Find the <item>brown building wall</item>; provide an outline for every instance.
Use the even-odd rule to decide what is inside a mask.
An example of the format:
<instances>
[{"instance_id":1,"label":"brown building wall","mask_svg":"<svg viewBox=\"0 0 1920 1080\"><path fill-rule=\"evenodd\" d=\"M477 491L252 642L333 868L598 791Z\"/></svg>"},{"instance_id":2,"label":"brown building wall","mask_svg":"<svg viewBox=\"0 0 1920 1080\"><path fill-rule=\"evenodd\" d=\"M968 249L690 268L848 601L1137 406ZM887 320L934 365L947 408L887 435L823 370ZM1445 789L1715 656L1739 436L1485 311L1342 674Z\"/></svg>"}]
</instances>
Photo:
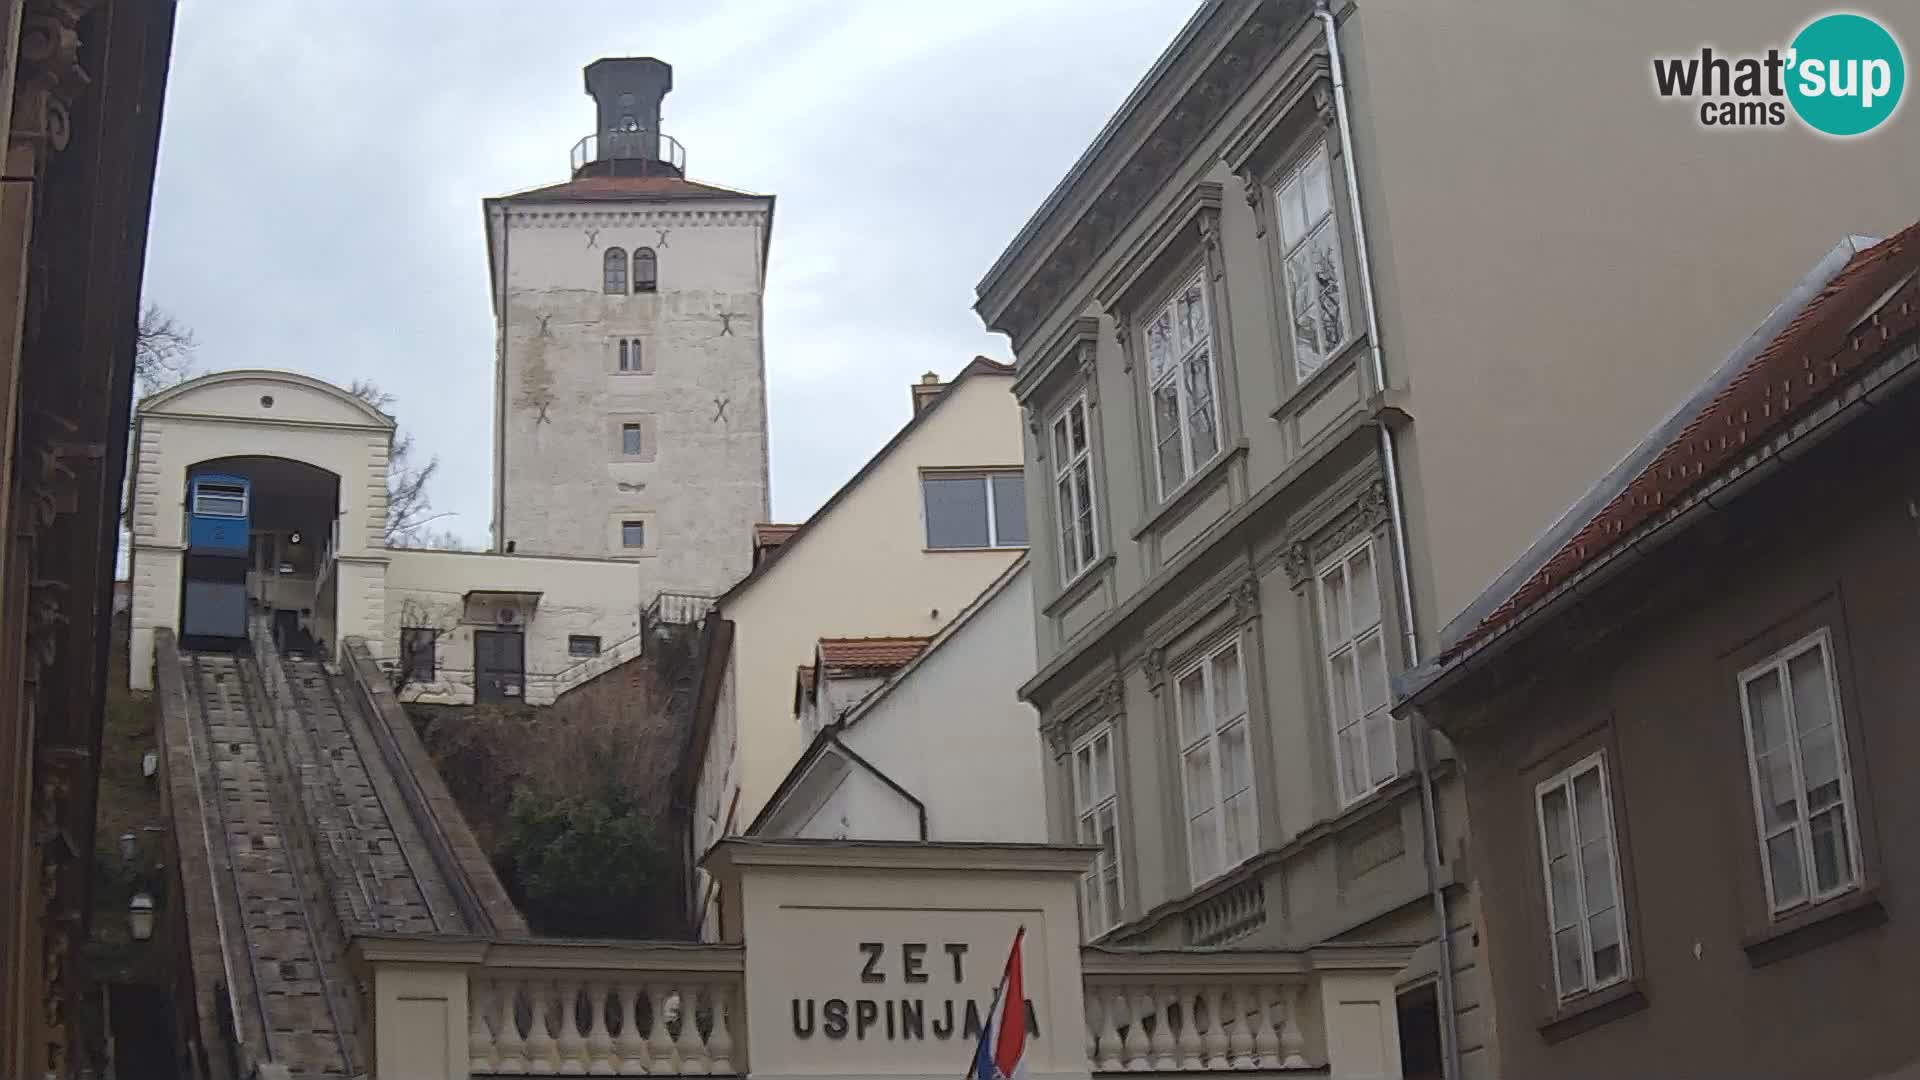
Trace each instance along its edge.
<instances>
[{"instance_id":1,"label":"brown building wall","mask_svg":"<svg viewBox=\"0 0 1920 1080\"><path fill-rule=\"evenodd\" d=\"M1920 988L1911 975L1920 951L1920 847L1911 840L1920 815L1920 788L1910 776L1920 751L1914 684L1920 641L1920 531L1912 511L1920 489L1920 397L1910 391L1898 407L1877 409L1874 430L1846 434L1752 492L1535 639L1505 670L1532 675L1532 683L1462 711L1459 699L1433 713L1450 727L1481 722L1479 733L1458 741L1470 782L1469 801L1504 1075L1515 1077L1725 1076L1873 1077L1920 1058ZM1758 854L1737 673L1824 625L1831 629L1867 887L1812 914L1830 915L1787 933L1768 919ZM1534 785L1597 749L1606 751L1635 986L1602 995L1621 999L1547 1025L1555 1006L1534 798Z\"/></svg>"}]
</instances>

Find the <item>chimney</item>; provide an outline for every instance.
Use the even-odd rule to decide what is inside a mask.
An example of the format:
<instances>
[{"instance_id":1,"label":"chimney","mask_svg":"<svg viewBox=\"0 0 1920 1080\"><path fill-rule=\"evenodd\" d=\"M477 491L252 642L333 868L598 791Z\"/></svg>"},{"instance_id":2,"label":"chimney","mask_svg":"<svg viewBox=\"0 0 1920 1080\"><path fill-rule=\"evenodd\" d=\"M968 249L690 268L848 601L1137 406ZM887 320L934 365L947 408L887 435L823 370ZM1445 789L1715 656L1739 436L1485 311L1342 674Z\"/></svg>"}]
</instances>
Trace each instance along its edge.
<instances>
[{"instance_id":1,"label":"chimney","mask_svg":"<svg viewBox=\"0 0 1920 1080\"><path fill-rule=\"evenodd\" d=\"M913 402L913 411L916 416L944 390L948 384L941 382L936 372L928 371L921 378L918 383L911 386Z\"/></svg>"},{"instance_id":2,"label":"chimney","mask_svg":"<svg viewBox=\"0 0 1920 1080\"><path fill-rule=\"evenodd\" d=\"M601 58L584 69L585 89L596 102L595 150L576 165L576 175L681 175L682 160L675 142L664 137L661 127L661 102L673 87L671 66L654 57Z\"/></svg>"}]
</instances>

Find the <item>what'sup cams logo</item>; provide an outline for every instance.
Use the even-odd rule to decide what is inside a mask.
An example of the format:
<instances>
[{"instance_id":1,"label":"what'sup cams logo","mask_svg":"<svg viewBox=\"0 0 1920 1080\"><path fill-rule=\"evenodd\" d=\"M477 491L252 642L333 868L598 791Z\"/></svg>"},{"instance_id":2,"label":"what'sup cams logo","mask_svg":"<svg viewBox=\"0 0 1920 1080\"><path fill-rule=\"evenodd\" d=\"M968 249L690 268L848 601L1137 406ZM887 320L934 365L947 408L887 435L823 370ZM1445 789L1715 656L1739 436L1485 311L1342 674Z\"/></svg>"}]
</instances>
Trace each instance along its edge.
<instances>
[{"instance_id":1,"label":"what'sup cams logo","mask_svg":"<svg viewBox=\"0 0 1920 1080\"><path fill-rule=\"evenodd\" d=\"M1658 96L1696 101L1699 124L1710 129L1785 127L1791 115L1816 132L1837 138L1864 135L1883 125L1897 111L1905 86L1905 62L1900 46L1890 31L1871 18L1851 12L1821 15L1801 29L1785 49L1771 48L1763 55L1722 55L1707 45L1696 55L1654 58L1651 66Z\"/></svg>"}]
</instances>

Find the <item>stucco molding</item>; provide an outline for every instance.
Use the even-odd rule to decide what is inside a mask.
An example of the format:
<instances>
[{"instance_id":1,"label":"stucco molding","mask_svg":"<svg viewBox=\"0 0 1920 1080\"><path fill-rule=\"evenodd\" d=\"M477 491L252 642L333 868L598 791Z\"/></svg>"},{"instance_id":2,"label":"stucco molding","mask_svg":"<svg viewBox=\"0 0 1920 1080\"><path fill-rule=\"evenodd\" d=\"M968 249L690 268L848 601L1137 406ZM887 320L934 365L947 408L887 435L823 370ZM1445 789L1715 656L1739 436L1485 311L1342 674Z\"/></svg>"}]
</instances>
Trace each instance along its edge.
<instances>
[{"instance_id":1,"label":"stucco molding","mask_svg":"<svg viewBox=\"0 0 1920 1080\"><path fill-rule=\"evenodd\" d=\"M1140 668L1150 687L1157 689L1164 684L1167 668L1166 650L1164 646L1155 646L1146 651L1140 661Z\"/></svg>"},{"instance_id":2,"label":"stucco molding","mask_svg":"<svg viewBox=\"0 0 1920 1080\"><path fill-rule=\"evenodd\" d=\"M1312 578L1315 564L1311 547L1308 543L1302 540L1296 540L1286 546L1281 560L1283 568L1292 586L1298 588Z\"/></svg>"},{"instance_id":3,"label":"stucco molding","mask_svg":"<svg viewBox=\"0 0 1920 1080\"><path fill-rule=\"evenodd\" d=\"M79 24L98 4L98 0L29 0L21 17L18 48L19 68L15 82L11 130L8 134L9 148L30 150L35 156L35 167L43 163L48 152L64 151L71 136L71 110L75 99L94 79L82 66Z\"/></svg>"},{"instance_id":4,"label":"stucco molding","mask_svg":"<svg viewBox=\"0 0 1920 1080\"><path fill-rule=\"evenodd\" d=\"M707 210L662 209L517 209L496 211L496 215L517 229L575 229L586 227L719 228L759 228L766 224L770 213L763 209Z\"/></svg>"},{"instance_id":5,"label":"stucco molding","mask_svg":"<svg viewBox=\"0 0 1920 1080\"><path fill-rule=\"evenodd\" d=\"M1249 575L1235 585L1233 595L1235 618L1238 623L1244 625L1252 622L1260 616L1259 582L1257 577Z\"/></svg>"}]
</instances>

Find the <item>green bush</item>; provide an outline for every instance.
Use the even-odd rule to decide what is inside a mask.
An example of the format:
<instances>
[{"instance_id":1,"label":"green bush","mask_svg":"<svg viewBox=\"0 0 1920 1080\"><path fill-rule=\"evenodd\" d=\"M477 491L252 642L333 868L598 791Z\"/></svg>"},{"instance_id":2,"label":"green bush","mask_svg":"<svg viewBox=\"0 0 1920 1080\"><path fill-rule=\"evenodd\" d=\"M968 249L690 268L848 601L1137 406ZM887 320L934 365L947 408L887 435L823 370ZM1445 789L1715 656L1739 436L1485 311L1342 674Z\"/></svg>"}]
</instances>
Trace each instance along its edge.
<instances>
[{"instance_id":1,"label":"green bush","mask_svg":"<svg viewBox=\"0 0 1920 1080\"><path fill-rule=\"evenodd\" d=\"M534 787L522 787L513 798L507 831L495 860L508 889L536 934L594 938L639 938L676 936L680 921L674 857L632 799L616 788L602 785L597 794L556 795Z\"/></svg>"}]
</instances>

